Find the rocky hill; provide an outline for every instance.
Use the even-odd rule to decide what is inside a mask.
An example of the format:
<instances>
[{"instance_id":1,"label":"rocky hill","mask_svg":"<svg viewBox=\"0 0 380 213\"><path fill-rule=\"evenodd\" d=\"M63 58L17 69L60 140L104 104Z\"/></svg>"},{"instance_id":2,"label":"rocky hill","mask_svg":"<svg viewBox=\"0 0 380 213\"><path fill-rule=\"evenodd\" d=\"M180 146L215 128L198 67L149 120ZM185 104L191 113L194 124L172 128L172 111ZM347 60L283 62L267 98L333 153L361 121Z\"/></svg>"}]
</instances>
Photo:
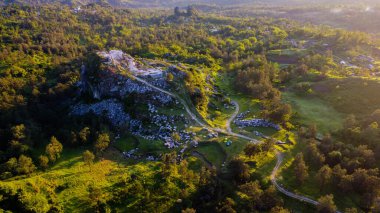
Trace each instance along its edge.
<instances>
[{"instance_id":1,"label":"rocky hill","mask_svg":"<svg viewBox=\"0 0 380 213\"><path fill-rule=\"evenodd\" d=\"M171 86L166 79L166 73L171 73L177 77L180 71L173 66L167 66L142 60L138 60L127 54L119 50L112 50L110 51L102 51L97 53L102 63L101 68L95 72L87 69L85 65L82 66L81 79L78 86L82 94L89 94L94 99L89 102L81 100L73 106L70 115L75 116L81 116L90 114L105 118L115 127L127 127L131 134L149 140L154 140L161 141L169 148L174 148L179 147L186 148L188 143L196 144L189 133L178 127L190 124L191 120L186 116L183 108L178 108L179 104L178 100L167 94L152 88L141 82L134 80L138 77L142 79L150 84L163 90L172 90ZM171 139L172 132L178 132L181 138L184 143L180 143ZM159 111L167 112L176 108L182 113L175 114L160 113Z\"/></svg>"}]
</instances>

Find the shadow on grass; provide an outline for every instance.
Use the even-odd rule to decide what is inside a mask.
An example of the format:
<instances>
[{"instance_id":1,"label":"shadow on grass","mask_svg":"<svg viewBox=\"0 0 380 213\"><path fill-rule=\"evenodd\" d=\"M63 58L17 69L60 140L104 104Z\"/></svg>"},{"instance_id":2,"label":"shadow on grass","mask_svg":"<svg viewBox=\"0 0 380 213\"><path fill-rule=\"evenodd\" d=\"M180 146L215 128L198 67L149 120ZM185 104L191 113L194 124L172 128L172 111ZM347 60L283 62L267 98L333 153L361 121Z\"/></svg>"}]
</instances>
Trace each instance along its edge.
<instances>
[{"instance_id":1,"label":"shadow on grass","mask_svg":"<svg viewBox=\"0 0 380 213\"><path fill-rule=\"evenodd\" d=\"M224 162L225 162L227 158L227 154L221 146L221 144L217 142L201 142L198 147L193 150L201 154L205 159L205 160L213 165L219 170Z\"/></svg>"}]
</instances>

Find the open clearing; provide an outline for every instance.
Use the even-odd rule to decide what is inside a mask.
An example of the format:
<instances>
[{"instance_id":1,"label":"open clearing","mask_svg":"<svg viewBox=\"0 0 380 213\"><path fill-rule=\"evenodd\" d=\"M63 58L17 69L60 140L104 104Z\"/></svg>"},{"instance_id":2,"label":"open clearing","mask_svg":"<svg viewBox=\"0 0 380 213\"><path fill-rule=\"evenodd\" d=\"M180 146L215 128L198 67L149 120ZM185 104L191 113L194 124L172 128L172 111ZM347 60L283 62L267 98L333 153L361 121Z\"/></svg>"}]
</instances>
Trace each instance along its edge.
<instances>
[{"instance_id":1,"label":"open clearing","mask_svg":"<svg viewBox=\"0 0 380 213\"><path fill-rule=\"evenodd\" d=\"M340 128L344 117L342 113L337 112L333 107L326 102L316 97L301 97L291 92L283 92L283 99L287 102L292 105L293 111L297 113L296 120L299 123L306 125L316 124L318 128L321 132L325 133L336 130Z\"/></svg>"},{"instance_id":2,"label":"open clearing","mask_svg":"<svg viewBox=\"0 0 380 213\"><path fill-rule=\"evenodd\" d=\"M222 167L221 166L224 162L226 158L226 155L220 144L216 142L201 142L197 148L195 150L202 154L205 158L218 168Z\"/></svg>"},{"instance_id":3,"label":"open clearing","mask_svg":"<svg viewBox=\"0 0 380 213\"><path fill-rule=\"evenodd\" d=\"M332 79L315 84L313 89L318 96L330 103L337 111L348 114L354 114L359 117L365 116L370 114L380 107L380 82L378 81L361 79L357 78L351 78L349 79Z\"/></svg>"},{"instance_id":4,"label":"open clearing","mask_svg":"<svg viewBox=\"0 0 380 213\"><path fill-rule=\"evenodd\" d=\"M302 49L298 49L293 48L289 49L284 49L270 50L267 55L268 59L271 61L281 64L295 64L298 62L299 58L305 55L306 50Z\"/></svg>"}]
</instances>

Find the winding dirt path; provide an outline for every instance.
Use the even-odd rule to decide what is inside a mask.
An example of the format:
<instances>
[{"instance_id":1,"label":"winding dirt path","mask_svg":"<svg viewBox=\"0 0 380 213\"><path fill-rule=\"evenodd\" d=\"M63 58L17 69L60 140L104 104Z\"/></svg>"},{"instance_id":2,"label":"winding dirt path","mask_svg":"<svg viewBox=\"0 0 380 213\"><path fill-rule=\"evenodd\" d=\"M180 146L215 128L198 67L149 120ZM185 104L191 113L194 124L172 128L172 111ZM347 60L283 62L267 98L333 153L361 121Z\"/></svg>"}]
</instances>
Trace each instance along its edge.
<instances>
[{"instance_id":1,"label":"winding dirt path","mask_svg":"<svg viewBox=\"0 0 380 213\"><path fill-rule=\"evenodd\" d=\"M241 138L251 141L253 143L260 143L260 141L256 139L247 136L232 132L230 128L230 131L219 128L215 128L211 127L200 120L190 109L186 102L181 98L177 95L173 93L160 88L155 86L143 79L138 77L134 76L135 80L146 85L147 86L166 94L178 100L184 107L188 115L199 125L209 130L224 134ZM228 124L230 127L230 122L235 118L229 120ZM239 108L237 103L235 101L237 108ZM236 117L237 113L235 116Z\"/></svg>"},{"instance_id":2,"label":"winding dirt path","mask_svg":"<svg viewBox=\"0 0 380 213\"><path fill-rule=\"evenodd\" d=\"M281 165L283 161L283 153L279 152L278 151L276 155L277 157L277 161L276 165L273 170L270 178L272 183L276 188L279 191L289 197L299 200L299 201L309 203L313 205L317 205L320 203L318 202L305 196L294 193L290 191L289 191L279 184L278 185L277 179L276 177ZM336 211L336 213L341 213L340 211Z\"/></svg>"},{"instance_id":3,"label":"winding dirt path","mask_svg":"<svg viewBox=\"0 0 380 213\"><path fill-rule=\"evenodd\" d=\"M235 111L231 117L227 120L226 130L218 128L213 128L209 126L200 120L198 118L190 109L186 102L181 98L177 95L165 90L155 86L151 84L145 80L138 77L134 76L136 80L144 84L149 87L166 94L180 101L180 102L184 107L188 115L199 125L210 130L221 133L241 138L246 139L254 143L260 143L260 141L247 136L232 132L231 124L238 114L240 109L239 105L236 101L232 101L232 104L235 105ZM300 195L287 190L278 183L276 177L280 167L283 161L283 153L277 151L276 158L277 156L277 161L276 165L272 171L270 179L272 183L276 188L279 191L285 195L291 198L296 199L302 202L306 202L314 205L318 205L319 203L312 199L305 196ZM206 162L207 166L212 167L212 163L206 159L203 155L197 152L193 152L192 154L200 158ZM342 212L336 211L336 213L340 213Z\"/></svg>"},{"instance_id":4,"label":"winding dirt path","mask_svg":"<svg viewBox=\"0 0 380 213\"><path fill-rule=\"evenodd\" d=\"M185 101L177 95L165 90L153 85L145 80L136 76L134 76L135 80L139 81L141 83L145 84L145 85L163 93L164 93L180 101L181 103L184 107L188 115L199 125L203 127L206 127L206 124L199 120L196 115L192 112Z\"/></svg>"},{"instance_id":5,"label":"winding dirt path","mask_svg":"<svg viewBox=\"0 0 380 213\"><path fill-rule=\"evenodd\" d=\"M277 161L276 165L272 171L271 176L270 178L272 183L276 188L279 191L285 195L294 199L296 199L302 202L305 202L309 203L313 205L317 205L320 204L316 201L312 199L305 196L294 193L286 189L279 184L278 183L276 177L281 165L283 161L284 155L282 152L277 152L276 155ZM228 121L227 126L227 132L233 133L230 127L231 124L239 113L240 108L238 103L232 100L232 104L235 105L235 111ZM336 211L336 213L340 213L342 212Z\"/></svg>"},{"instance_id":6,"label":"winding dirt path","mask_svg":"<svg viewBox=\"0 0 380 213\"><path fill-rule=\"evenodd\" d=\"M226 127L227 132L232 133L233 133L231 127L231 123L234 121L238 114L240 110L239 104L235 101L231 101L231 104L235 106L235 110L231 117L229 118L227 122Z\"/></svg>"}]
</instances>

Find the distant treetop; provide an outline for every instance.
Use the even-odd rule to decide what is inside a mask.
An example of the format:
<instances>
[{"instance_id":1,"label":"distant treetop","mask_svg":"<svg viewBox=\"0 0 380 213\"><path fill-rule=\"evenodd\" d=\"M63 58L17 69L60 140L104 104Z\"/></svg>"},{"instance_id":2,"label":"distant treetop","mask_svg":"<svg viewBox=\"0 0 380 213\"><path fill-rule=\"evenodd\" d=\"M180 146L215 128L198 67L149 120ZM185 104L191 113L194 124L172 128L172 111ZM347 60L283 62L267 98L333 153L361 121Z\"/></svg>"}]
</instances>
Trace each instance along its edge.
<instances>
[{"instance_id":1,"label":"distant treetop","mask_svg":"<svg viewBox=\"0 0 380 213\"><path fill-rule=\"evenodd\" d=\"M181 16L189 16L189 17L198 15L198 11L192 6L188 6L185 13L183 10L182 12L179 6L175 7L174 11L174 15L178 17Z\"/></svg>"}]
</instances>

